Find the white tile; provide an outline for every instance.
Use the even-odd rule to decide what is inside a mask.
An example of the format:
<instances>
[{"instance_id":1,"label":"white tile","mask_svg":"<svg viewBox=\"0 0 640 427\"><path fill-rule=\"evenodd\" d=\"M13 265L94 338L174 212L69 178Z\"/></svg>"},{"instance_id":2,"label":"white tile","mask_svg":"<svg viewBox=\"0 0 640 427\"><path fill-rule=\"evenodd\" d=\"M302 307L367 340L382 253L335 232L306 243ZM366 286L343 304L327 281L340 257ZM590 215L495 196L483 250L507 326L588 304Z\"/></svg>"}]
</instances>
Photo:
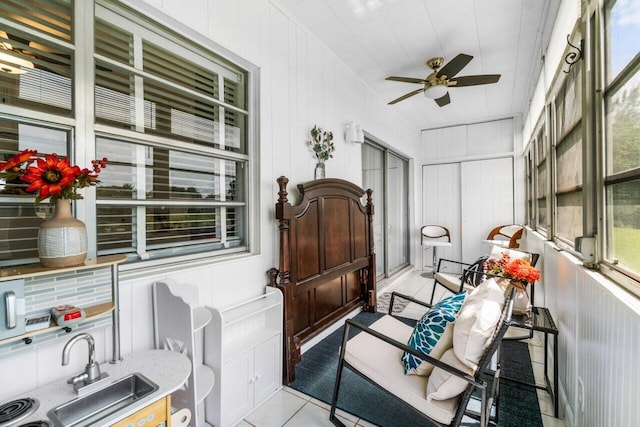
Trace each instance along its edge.
<instances>
[{"instance_id":1,"label":"white tile","mask_svg":"<svg viewBox=\"0 0 640 427\"><path fill-rule=\"evenodd\" d=\"M365 420L361 419L360 419L356 425L356 426L369 427L379 427L375 424L373 424Z\"/></svg>"},{"instance_id":2,"label":"white tile","mask_svg":"<svg viewBox=\"0 0 640 427\"><path fill-rule=\"evenodd\" d=\"M287 427L310 427L308 426L320 427L324 426L328 427L332 427L333 425L329 419L329 411L310 402L305 405L288 421L283 425ZM347 426L355 426L355 422L346 419L339 416L337 417Z\"/></svg>"},{"instance_id":3,"label":"white tile","mask_svg":"<svg viewBox=\"0 0 640 427\"><path fill-rule=\"evenodd\" d=\"M543 426L546 427L565 427L565 425L564 420L559 419L545 414L542 414L542 418Z\"/></svg>"},{"instance_id":4,"label":"white tile","mask_svg":"<svg viewBox=\"0 0 640 427\"><path fill-rule=\"evenodd\" d=\"M530 355L532 362L543 363L544 363L544 348L539 346L530 345L528 346Z\"/></svg>"},{"instance_id":5,"label":"white tile","mask_svg":"<svg viewBox=\"0 0 640 427\"><path fill-rule=\"evenodd\" d=\"M544 390L537 389L536 391L538 398L539 403L541 412L541 414L547 415L553 417L554 411L553 402L549 393Z\"/></svg>"},{"instance_id":6,"label":"white tile","mask_svg":"<svg viewBox=\"0 0 640 427\"><path fill-rule=\"evenodd\" d=\"M256 427L252 424L251 424L244 420L241 420L241 421L234 425L234 427Z\"/></svg>"},{"instance_id":7,"label":"white tile","mask_svg":"<svg viewBox=\"0 0 640 427\"><path fill-rule=\"evenodd\" d=\"M310 396L307 395L299 391L294 389L287 386L284 386L283 389L285 391L292 394L297 397L306 401L310 400L311 399Z\"/></svg>"},{"instance_id":8,"label":"white tile","mask_svg":"<svg viewBox=\"0 0 640 427\"><path fill-rule=\"evenodd\" d=\"M544 374L544 366L542 363L532 362L532 369L534 374L535 382L538 385L544 386L545 385Z\"/></svg>"},{"instance_id":9,"label":"white tile","mask_svg":"<svg viewBox=\"0 0 640 427\"><path fill-rule=\"evenodd\" d=\"M263 427L280 427L305 405L306 401L284 390L281 390L251 413L244 420L256 426Z\"/></svg>"},{"instance_id":10,"label":"white tile","mask_svg":"<svg viewBox=\"0 0 640 427\"><path fill-rule=\"evenodd\" d=\"M337 408L335 413L340 417L346 419L354 423L358 422L358 417L345 411L341 409ZM314 398L310 398L310 402L330 412L331 405L324 402Z\"/></svg>"},{"instance_id":11,"label":"white tile","mask_svg":"<svg viewBox=\"0 0 640 427\"><path fill-rule=\"evenodd\" d=\"M423 287L417 291L414 295L414 298L420 301L427 303L429 303L433 292L432 286L427 286L429 287ZM438 290L437 288L434 297L438 294Z\"/></svg>"}]
</instances>

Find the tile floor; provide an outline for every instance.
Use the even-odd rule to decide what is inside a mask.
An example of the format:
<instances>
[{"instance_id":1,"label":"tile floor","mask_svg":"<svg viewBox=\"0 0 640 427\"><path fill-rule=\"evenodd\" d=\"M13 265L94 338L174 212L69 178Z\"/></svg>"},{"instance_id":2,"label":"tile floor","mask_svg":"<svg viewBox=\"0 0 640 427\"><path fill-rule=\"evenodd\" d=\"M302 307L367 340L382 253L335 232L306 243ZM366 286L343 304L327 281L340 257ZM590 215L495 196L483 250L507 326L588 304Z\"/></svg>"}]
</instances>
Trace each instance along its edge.
<instances>
[{"instance_id":1,"label":"tile floor","mask_svg":"<svg viewBox=\"0 0 640 427\"><path fill-rule=\"evenodd\" d=\"M329 405L323 402L287 387L282 389L238 423L238 427L300 427L333 426L329 420ZM385 288L385 292L395 290L422 300L429 300L434 280L422 277L419 271L405 276L399 281ZM528 341L535 376L538 383L544 384L543 367L544 352L543 347L544 340L543 336L536 333L532 339ZM563 421L553 417L553 404L548 392L541 390L537 390L544 427L565 427ZM353 415L339 410L338 415L346 426L365 426L370 427L374 425ZM423 313L417 305L409 304L402 314L407 317L419 318ZM435 297L438 299L438 290Z\"/></svg>"}]
</instances>

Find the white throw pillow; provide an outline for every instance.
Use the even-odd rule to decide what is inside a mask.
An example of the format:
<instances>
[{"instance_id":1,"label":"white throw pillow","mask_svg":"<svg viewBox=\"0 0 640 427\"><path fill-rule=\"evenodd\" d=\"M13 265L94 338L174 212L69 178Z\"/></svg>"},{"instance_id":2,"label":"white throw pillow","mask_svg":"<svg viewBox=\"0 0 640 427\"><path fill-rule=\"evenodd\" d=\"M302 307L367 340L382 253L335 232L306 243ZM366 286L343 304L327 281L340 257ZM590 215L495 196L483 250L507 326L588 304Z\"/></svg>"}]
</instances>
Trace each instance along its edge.
<instances>
[{"instance_id":1,"label":"white throw pillow","mask_svg":"<svg viewBox=\"0 0 640 427\"><path fill-rule=\"evenodd\" d=\"M479 361L488 345L501 315L505 300L504 292L495 279L491 278L483 282L466 298L454 323L453 340L453 349L456 356L462 363L475 370Z\"/></svg>"},{"instance_id":2,"label":"white throw pillow","mask_svg":"<svg viewBox=\"0 0 640 427\"><path fill-rule=\"evenodd\" d=\"M510 261L521 259L525 260L531 264L532 258L530 253L525 252L507 248L496 246L494 245L489 256L490 258L501 259L503 254L505 253L510 256Z\"/></svg>"},{"instance_id":3,"label":"white throw pillow","mask_svg":"<svg viewBox=\"0 0 640 427\"><path fill-rule=\"evenodd\" d=\"M435 367L432 372L428 380L426 393L428 401L435 400L446 400L460 395L466 388L469 383L462 379L440 368ZM474 370L461 362L454 354L453 349L448 349L439 360L472 376Z\"/></svg>"}]
</instances>

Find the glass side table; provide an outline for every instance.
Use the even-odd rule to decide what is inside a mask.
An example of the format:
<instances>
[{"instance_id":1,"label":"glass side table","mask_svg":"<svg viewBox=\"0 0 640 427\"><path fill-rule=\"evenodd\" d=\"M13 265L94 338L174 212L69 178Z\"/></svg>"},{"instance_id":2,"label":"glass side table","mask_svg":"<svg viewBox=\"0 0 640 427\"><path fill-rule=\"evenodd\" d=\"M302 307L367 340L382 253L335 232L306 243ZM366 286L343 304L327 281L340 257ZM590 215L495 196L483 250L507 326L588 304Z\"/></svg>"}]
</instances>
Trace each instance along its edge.
<instances>
[{"instance_id":1,"label":"glass side table","mask_svg":"<svg viewBox=\"0 0 640 427\"><path fill-rule=\"evenodd\" d=\"M502 379L530 386L547 391L552 398L554 407L554 416L558 419L558 394L557 390L558 384L558 336L559 332L550 312L546 307L532 307L531 315L512 315L511 326L529 330L531 337L534 331L536 331L544 333L544 368L545 386L535 384L508 377L501 376ZM547 358L548 352L548 334L553 335L554 342L553 345L554 358L553 363L553 385L550 381L548 374L548 362Z\"/></svg>"}]
</instances>

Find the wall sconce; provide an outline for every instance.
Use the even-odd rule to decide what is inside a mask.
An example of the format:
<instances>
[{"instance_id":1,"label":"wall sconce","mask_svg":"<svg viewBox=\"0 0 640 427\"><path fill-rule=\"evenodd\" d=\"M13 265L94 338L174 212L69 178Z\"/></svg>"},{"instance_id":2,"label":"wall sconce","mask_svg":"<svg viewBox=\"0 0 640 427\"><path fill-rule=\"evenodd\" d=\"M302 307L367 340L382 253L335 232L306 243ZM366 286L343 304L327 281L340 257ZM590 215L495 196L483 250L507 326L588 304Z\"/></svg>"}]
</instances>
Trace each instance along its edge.
<instances>
[{"instance_id":1,"label":"wall sconce","mask_svg":"<svg viewBox=\"0 0 640 427\"><path fill-rule=\"evenodd\" d=\"M345 140L349 142L356 143L364 143L364 134L362 129L360 125L356 125L353 121L349 121L347 125L345 133Z\"/></svg>"}]
</instances>

